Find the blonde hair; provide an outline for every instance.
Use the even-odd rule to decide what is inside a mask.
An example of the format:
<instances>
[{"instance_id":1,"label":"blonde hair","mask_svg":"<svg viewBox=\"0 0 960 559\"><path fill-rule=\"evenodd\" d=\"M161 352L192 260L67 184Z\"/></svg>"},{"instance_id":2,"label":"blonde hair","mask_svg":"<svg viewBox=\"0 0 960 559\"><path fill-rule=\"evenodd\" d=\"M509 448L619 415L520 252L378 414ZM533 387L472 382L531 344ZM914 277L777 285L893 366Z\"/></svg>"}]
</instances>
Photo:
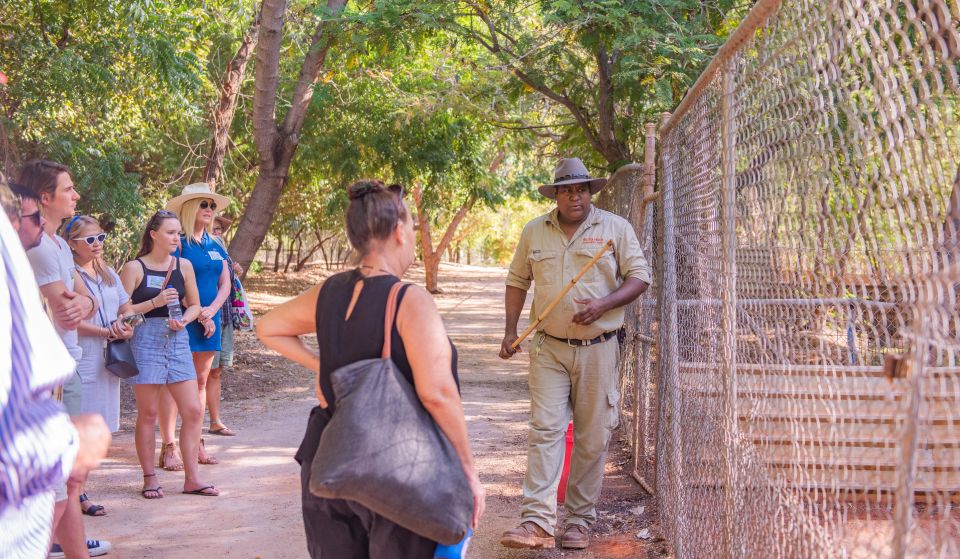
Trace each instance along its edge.
<instances>
[{"instance_id":1,"label":"blonde hair","mask_svg":"<svg viewBox=\"0 0 960 559\"><path fill-rule=\"evenodd\" d=\"M71 219L65 231L67 242L73 242L78 241L83 235L81 233L89 227L97 227L102 233L103 229L97 220L89 216L83 215L79 215ZM97 275L103 280L106 285L115 286L115 279L109 268L100 256L93 259L93 268Z\"/></svg>"},{"instance_id":2,"label":"blonde hair","mask_svg":"<svg viewBox=\"0 0 960 559\"><path fill-rule=\"evenodd\" d=\"M196 198L184 202L177 213L184 229L183 233L187 243L197 243L194 237L194 231L200 203L208 198ZM211 223L207 224L204 228L208 235L213 236L212 227L214 220L211 220Z\"/></svg>"}]
</instances>

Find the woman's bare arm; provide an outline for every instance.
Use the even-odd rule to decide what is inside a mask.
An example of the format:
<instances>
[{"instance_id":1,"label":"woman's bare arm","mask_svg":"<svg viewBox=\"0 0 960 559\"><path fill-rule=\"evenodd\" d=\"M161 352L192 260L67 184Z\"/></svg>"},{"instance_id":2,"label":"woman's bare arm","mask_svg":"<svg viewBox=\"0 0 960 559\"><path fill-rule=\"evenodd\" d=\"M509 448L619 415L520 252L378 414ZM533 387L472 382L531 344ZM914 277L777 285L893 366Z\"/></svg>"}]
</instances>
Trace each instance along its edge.
<instances>
[{"instance_id":1,"label":"woman's bare arm","mask_svg":"<svg viewBox=\"0 0 960 559\"><path fill-rule=\"evenodd\" d=\"M327 404L319 388L319 379L320 361L318 353L307 347L299 336L316 332L315 311L321 284L313 287L269 312L258 320L256 326L256 334L263 344L270 349L314 372L317 376L315 388L321 407L326 408Z\"/></svg>"},{"instance_id":2,"label":"woman's bare arm","mask_svg":"<svg viewBox=\"0 0 960 559\"><path fill-rule=\"evenodd\" d=\"M477 475L470 446L463 408L451 366L452 352L446 331L432 297L425 289L412 284L406 291L397 315L397 327L404 342L407 357L412 369L417 394L421 402L454 447L474 492L474 528L483 512L485 493Z\"/></svg>"}]
</instances>

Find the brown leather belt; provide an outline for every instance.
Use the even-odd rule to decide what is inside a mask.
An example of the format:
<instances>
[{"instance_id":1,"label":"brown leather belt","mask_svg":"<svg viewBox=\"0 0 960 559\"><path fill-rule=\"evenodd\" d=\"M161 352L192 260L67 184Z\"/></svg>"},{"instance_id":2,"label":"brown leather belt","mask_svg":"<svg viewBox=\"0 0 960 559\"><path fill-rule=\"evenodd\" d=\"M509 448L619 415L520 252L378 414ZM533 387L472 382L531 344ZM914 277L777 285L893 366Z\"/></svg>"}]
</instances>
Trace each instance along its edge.
<instances>
[{"instance_id":1,"label":"brown leather belt","mask_svg":"<svg viewBox=\"0 0 960 559\"><path fill-rule=\"evenodd\" d=\"M568 345L577 347L593 345L607 341L617 335L617 331L610 331L588 340L559 338L543 332L544 335L551 338L562 342Z\"/></svg>"}]
</instances>

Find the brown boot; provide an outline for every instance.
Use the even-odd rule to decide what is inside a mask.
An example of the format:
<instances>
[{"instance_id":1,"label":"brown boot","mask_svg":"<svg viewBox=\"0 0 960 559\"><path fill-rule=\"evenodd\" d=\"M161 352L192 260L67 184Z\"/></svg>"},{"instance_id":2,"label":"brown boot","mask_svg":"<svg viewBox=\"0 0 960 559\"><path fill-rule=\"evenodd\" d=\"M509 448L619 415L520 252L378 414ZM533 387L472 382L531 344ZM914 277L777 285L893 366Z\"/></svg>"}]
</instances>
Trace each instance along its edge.
<instances>
[{"instance_id":1,"label":"brown boot","mask_svg":"<svg viewBox=\"0 0 960 559\"><path fill-rule=\"evenodd\" d=\"M516 528L506 531L503 535L500 541L501 545L510 548L530 548L534 549L541 548L546 549L555 547L555 538L538 525L531 521L526 521Z\"/></svg>"},{"instance_id":2,"label":"brown boot","mask_svg":"<svg viewBox=\"0 0 960 559\"><path fill-rule=\"evenodd\" d=\"M586 527L576 524L570 524L565 527L560 539L560 544L563 549L586 549L589 544L589 532Z\"/></svg>"}]
</instances>

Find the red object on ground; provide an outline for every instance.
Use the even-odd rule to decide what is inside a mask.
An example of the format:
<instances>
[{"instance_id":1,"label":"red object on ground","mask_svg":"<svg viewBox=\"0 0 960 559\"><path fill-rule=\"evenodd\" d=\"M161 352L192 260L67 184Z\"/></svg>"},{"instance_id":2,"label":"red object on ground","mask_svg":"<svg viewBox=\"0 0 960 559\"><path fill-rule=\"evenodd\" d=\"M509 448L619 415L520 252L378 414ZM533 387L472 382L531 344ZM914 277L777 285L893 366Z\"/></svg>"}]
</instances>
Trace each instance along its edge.
<instances>
[{"instance_id":1,"label":"red object on ground","mask_svg":"<svg viewBox=\"0 0 960 559\"><path fill-rule=\"evenodd\" d=\"M570 422L566 433L566 443L563 467L557 494L557 504L565 502L566 487L569 474L570 464L573 447L574 437L574 429L573 422Z\"/></svg>"}]
</instances>

